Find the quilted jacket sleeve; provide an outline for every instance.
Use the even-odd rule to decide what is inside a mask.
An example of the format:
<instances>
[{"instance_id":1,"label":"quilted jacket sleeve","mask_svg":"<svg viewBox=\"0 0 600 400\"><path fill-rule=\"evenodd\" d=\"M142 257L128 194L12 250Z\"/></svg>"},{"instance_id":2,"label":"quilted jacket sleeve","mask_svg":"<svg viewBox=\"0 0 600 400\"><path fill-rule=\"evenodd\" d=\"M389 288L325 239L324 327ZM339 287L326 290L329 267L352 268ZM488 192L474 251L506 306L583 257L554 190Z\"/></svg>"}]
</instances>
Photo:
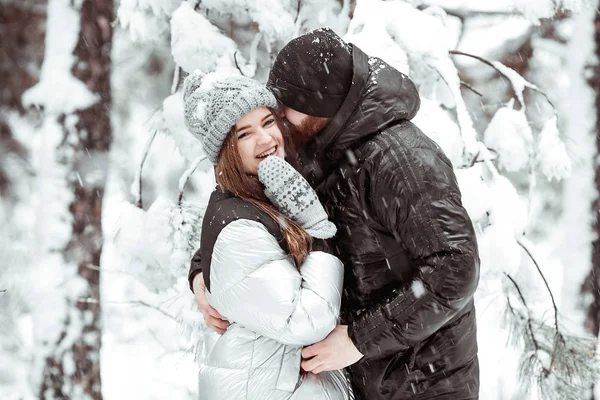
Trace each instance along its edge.
<instances>
[{"instance_id":1,"label":"quilted jacket sleeve","mask_svg":"<svg viewBox=\"0 0 600 400\"><path fill-rule=\"evenodd\" d=\"M276 340L284 344L303 346L323 340L334 328L339 314L343 279L343 265L335 256L321 251L313 251L308 255L299 271L295 267L276 240L260 222L241 219L228 224L220 233L214 248L211 264L211 292L206 294L210 304L231 322L242 325L262 335Z\"/></svg>"},{"instance_id":2,"label":"quilted jacket sleeve","mask_svg":"<svg viewBox=\"0 0 600 400\"><path fill-rule=\"evenodd\" d=\"M389 135L391 145L378 153L365 168L365 187L369 188L369 211L374 219L393 235L405 249L415 266L415 279L403 287L397 288L387 300L361 314L349 327L350 337L362 354L376 357L384 349L394 349L400 351L416 345L430 336L456 316L471 300L479 280L479 260L475 234L470 218L461 203L461 196L451 163L436 145L429 142L408 148L395 136Z\"/></svg>"}]
</instances>

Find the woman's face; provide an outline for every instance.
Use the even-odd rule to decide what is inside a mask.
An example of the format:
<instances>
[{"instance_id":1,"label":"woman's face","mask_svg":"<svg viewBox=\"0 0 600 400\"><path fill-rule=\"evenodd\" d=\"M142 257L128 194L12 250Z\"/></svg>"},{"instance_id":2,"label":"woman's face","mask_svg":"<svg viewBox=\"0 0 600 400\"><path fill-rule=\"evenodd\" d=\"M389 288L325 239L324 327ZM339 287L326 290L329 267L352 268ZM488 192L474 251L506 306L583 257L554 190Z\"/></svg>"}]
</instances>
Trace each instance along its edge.
<instances>
[{"instance_id":1,"label":"woman's face","mask_svg":"<svg viewBox=\"0 0 600 400\"><path fill-rule=\"evenodd\" d=\"M235 125L234 133L237 137L237 149L242 160L243 167L246 173L256 175L258 170L258 164L268 156L273 155L284 158L285 154L282 134L270 110L265 107L260 107L249 112L239 119Z\"/></svg>"}]
</instances>

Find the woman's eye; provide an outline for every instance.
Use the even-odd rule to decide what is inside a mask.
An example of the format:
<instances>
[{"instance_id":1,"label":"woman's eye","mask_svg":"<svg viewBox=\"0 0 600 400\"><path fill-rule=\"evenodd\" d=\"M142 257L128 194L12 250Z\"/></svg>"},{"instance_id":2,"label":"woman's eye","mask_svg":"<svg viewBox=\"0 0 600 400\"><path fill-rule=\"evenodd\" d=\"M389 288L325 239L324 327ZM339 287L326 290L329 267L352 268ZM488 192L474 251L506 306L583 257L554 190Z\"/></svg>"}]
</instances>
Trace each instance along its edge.
<instances>
[{"instance_id":1,"label":"woman's eye","mask_svg":"<svg viewBox=\"0 0 600 400\"><path fill-rule=\"evenodd\" d=\"M265 122L263 126L265 127L270 126L276 121L274 119L270 119L266 121Z\"/></svg>"},{"instance_id":2,"label":"woman's eye","mask_svg":"<svg viewBox=\"0 0 600 400\"><path fill-rule=\"evenodd\" d=\"M249 132L244 132L238 135L238 140L243 138L249 135Z\"/></svg>"}]
</instances>

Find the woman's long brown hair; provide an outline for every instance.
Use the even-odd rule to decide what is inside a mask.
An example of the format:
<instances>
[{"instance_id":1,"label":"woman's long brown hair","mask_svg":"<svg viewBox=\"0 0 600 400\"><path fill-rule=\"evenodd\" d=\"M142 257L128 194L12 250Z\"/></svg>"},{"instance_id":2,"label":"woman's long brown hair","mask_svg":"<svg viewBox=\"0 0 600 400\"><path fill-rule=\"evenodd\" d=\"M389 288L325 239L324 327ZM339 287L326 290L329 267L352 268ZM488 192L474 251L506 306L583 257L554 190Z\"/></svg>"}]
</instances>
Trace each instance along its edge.
<instances>
[{"instance_id":1,"label":"woman's long brown hair","mask_svg":"<svg viewBox=\"0 0 600 400\"><path fill-rule=\"evenodd\" d=\"M268 199L264 193L264 188L257 176L247 174L243 169L242 161L237 148L237 137L234 126L229 133L223 145L218 157L215 173L217 183L225 190L253 204L268 215L279 225L288 246L289 253L296 267L300 268L305 258L311 250L312 238L298 223L279 212ZM290 135L289 128L277 111L269 108L283 137L285 148L286 158L297 170L298 164Z\"/></svg>"}]
</instances>

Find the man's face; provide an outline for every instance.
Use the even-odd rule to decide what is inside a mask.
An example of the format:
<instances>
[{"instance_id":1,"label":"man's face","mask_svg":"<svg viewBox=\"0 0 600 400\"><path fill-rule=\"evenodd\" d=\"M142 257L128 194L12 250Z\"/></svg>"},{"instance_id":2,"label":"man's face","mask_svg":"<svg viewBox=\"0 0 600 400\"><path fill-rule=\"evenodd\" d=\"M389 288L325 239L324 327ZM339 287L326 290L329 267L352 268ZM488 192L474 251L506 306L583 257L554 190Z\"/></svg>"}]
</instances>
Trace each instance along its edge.
<instances>
[{"instance_id":1,"label":"man's face","mask_svg":"<svg viewBox=\"0 0 600 400\"><path fill-rule=\"evenodd\" d=\"M302 146L313 138L325 128L329 122L329 118L316 117L305 114L285 106L282 107L285 117L295 128L292 132L293 140L297 146Z\"/></svg>"}]
</instances>

